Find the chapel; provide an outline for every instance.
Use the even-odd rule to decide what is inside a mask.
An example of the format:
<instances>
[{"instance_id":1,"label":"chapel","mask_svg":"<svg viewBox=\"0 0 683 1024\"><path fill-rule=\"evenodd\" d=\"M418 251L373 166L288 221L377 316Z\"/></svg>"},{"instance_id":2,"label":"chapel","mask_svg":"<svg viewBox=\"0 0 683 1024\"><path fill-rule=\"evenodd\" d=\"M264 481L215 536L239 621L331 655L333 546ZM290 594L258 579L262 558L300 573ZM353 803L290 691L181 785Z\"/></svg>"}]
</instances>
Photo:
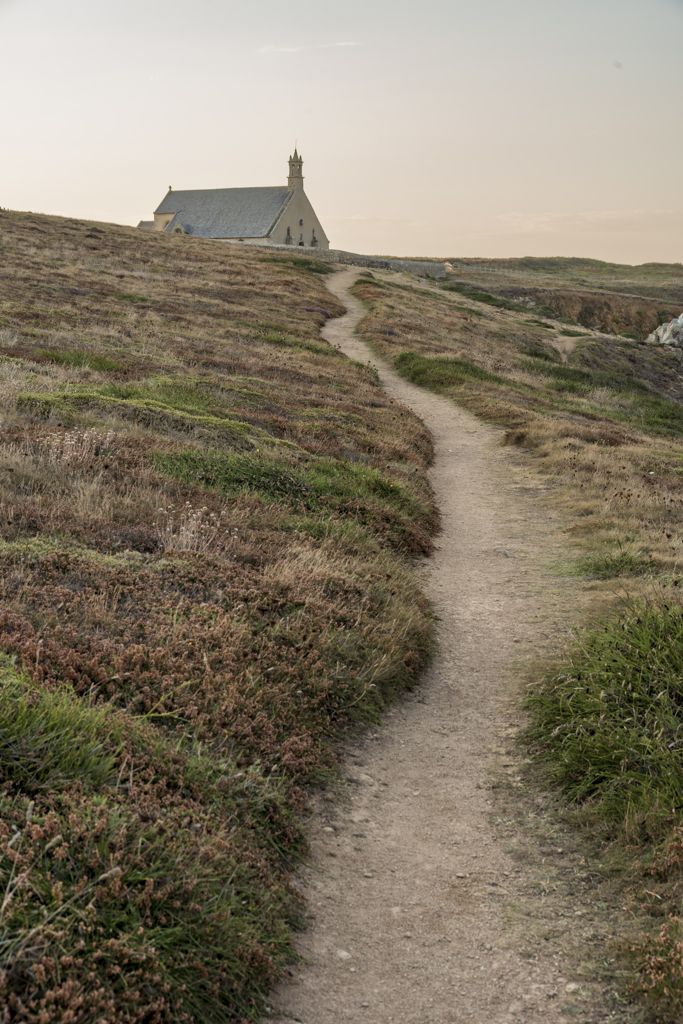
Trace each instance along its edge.
<instances>
[{"instance_id":1,"label":"chapel","mask_svg":"<svg viewBox=\"0 0 683 1024\"><path fill-rule=\"evenodd\" d=\"M295 148L293 156L289 156L289 174L286 186L183 190L169 190L155 211L153 221L140 221L138 228L231 241L263 245L291 245L329 249L329 241L304 190L303 160Z\"/></svg>"}]
</instances>

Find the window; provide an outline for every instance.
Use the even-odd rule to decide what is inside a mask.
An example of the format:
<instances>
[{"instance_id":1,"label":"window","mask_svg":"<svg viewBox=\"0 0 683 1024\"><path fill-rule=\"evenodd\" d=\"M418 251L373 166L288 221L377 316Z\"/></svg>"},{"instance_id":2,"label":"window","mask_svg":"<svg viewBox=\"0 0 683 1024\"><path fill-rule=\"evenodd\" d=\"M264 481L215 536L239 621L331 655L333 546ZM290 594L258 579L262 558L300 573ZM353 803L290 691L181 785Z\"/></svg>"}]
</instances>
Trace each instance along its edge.
<instances>
[{"instance_id":1,"label":"window","mask_svg":"<svg viewBox=\"0 0 683 1024\"><path fill-rule=\"evenodd\" d=\"M299 224L299 226L303 227L304 222L303 219L300 219Z\"/></svg>"}]
</instances>

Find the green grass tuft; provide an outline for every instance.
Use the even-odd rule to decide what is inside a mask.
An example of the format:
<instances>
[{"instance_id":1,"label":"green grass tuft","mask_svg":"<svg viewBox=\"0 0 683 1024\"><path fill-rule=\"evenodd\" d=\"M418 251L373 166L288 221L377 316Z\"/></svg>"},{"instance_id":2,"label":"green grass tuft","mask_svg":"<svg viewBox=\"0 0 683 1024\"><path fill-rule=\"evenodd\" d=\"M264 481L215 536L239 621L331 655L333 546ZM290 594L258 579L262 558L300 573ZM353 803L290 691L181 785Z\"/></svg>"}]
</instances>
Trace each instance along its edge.
<instances>
[{"instance_id":1,"label":"green grass tuft","mask_svg":"<svg viewBox=\"0 0 683 1024\"><path fill-rule=\"evenodd\" d=\"M132 293L114 293L113 297L121 301L125 301L135 303L143 303L151 301L148 297L142 296Z\"/></svg>"},{"instance_id":2,"label":"green grass tuft","mask_svg":"<svg viewBox=\"0 0 683 1024\"><path fill-rule=\"evenodd\" d=\"M8 660L4 658L4 670L0 678L0 759L3 779L8 779L28 792L79 781L84 786L101 786L111 777L120 747L109 742L110 750L106 751L101 738L107 734L109 716L104 708L91 708L76 701L66 692L35 692L10 669Z\"/></svg>"},{"instance_id":3,"label":"green grass tuft","mask_svg":"<svg viewBox=\"0 0 683 1024\"><path fill-rule=\"evenodd\" d=\"M449 283L441 286L443 290L451 292L456 292L471 300L487 304L492 306L509 310L522 310L526 308L513 303L508 300L491 294L480 289L467 284Z\"/></svg>"},{"instance_id":4,"label":"green grass tuft","mask_svg":"<svg viewBox=\"0 0 683 1024\"><path fill-rule=\"evenodd\" d=\"M503 384L507 383L504 378L489 372L471 362L455 358L433 358L421 356L411 352L403 352L396 357L395 364L400 375L416 384L429 387L437 390L469 382L473 379Z\"/></svg>"},{"instance_id":5,"label":"green grass tuft","mask_svg":"<svg viewBox=\"0 0 683 1024\"><path fill-rule=\"evenodd\" d=\"M635 577L655 573L656 569L651 560L640 555L624 550L618 552L584 558L578 564L581 572L596 579L613 579L623 577Z\"/></svg>"},{"instance_id":6,"label":"green grass tuft","mask_svg":"<svg viewBox=\"0 0 683 1024\"><path fill-rule=\"evenodd\" d=\"M436 526L434 509L401 483L390 479L374 468L363 463L321 458L302 466L295 466L259 452L248 455L212 451L206 452L189 451L180 453L156 453L153 464L163 473L187 484L214 489L225 495L233 496L241 492L255 493L271 501L291 503L293 507L312 513L331 514L354 520L388 541L391 546L413 553L430 550L429 533Z\"/></svg>"},{"instance_id":7,"label":"green grass tuft","mask_svg":"<svg viewBox=\"0 0 683 1024\"><path fill-rule=\"evenodd\" d=\"M262 262L272 264L278 264L297 269L303 269L317 274L324 275L335 273L336 267L325 262L321 259L313 259L305 257L291 256L293 257L268 257Z\"/></svg>"},{"instance_id":8,"label":"green grass tuft","mask_svg":"<svg viewBox=\"0 0 683 1024\"><path fill-rule=\"evenodd\" d=\"M123 364L107 356L85 350L73 350L61 351L49 349L40 349L39 354L59 364L75 368L87 368L102 372L119 372L125 369Z\"/></svg>"},{"instance_id":9,"label":"green grass tuft","mask_svg":"<svg viewBox=\"0 0 683 1024\"><path fill-rule=\"evenodd\" d=\"M610 824L644 835L657 835L683 806L683 610L678 604L636 605L627 616L587 633L562 671L532 688L526 702L533 720L527 735L546 776L571 803L587 806Z\"/></svg>"},{"instance_id":10,"label":"green grass tuft","mask_svg":"<svg viewBox=\"0 0 683 1024\"><path fill-rule=\"evenodd\" d=\"M525 346L524 353L528 356L548 362L557 363L561 363L561 358L556 349L549 345L545 345L537 342L531 342Z\"/></svg>"}]
</instances>

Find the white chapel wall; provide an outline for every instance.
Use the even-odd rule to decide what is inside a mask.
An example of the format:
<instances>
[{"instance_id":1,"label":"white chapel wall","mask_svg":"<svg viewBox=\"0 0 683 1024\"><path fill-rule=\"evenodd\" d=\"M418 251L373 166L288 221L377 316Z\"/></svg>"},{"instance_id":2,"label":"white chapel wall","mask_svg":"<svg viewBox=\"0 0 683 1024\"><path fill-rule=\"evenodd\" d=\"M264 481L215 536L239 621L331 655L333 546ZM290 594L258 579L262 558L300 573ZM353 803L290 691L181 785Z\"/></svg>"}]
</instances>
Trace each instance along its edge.
<instances>
[{"instance_id":1,"label":"white chapel wall","mask_svg":"<svg viewBox=\"0 0 683 1024\"><path fill-rule=\"evenodd\" d=\"M292 244L296 246L302 236L305 247L310 247L314 230L318 241L317 248L329 249L329 241L316 215L310 202L302 188L295 190L290 201L278 221L270 237L270 241L275 244L285 244L287 235L287 227L291 229Z\"/></svg>"}]
</instances>

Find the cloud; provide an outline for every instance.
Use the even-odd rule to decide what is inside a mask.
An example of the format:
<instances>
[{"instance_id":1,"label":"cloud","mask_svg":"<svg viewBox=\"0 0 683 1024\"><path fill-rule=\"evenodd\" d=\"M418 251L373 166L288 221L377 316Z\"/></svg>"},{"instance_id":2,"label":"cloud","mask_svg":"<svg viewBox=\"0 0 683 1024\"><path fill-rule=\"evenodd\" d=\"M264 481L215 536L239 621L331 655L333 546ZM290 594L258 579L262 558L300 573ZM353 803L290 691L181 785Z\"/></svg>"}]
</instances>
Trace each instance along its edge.
<instances>
[{"instance_id":1,"label":"cloud","mask_svg":"<svg viewBox=\"0 0 683 1024\"><path fill-rule=\"evenodd\" d=\"M577 235L636 232L659 230L683 224L683 211L659 210L651 211L637 210L617 210L563 213L528 213L512 212L500 215L496 218L504 234L519 235L539 235L550 234Z\"/></svg>"},{"instance_id":2,"label":"cloud","mask_svg":"<svg viewBox=\"0 0 683 1024\"><path fill-rule=\"evenodd\" d=\"M331 43L316 44L291 47L285 46L275 46L271 45L260 48L257 52L262 53L294 53L309 50L336 48L346 48L363 46L364 44L360 42L335 42Z\"/></svg>"}]
</instances>

